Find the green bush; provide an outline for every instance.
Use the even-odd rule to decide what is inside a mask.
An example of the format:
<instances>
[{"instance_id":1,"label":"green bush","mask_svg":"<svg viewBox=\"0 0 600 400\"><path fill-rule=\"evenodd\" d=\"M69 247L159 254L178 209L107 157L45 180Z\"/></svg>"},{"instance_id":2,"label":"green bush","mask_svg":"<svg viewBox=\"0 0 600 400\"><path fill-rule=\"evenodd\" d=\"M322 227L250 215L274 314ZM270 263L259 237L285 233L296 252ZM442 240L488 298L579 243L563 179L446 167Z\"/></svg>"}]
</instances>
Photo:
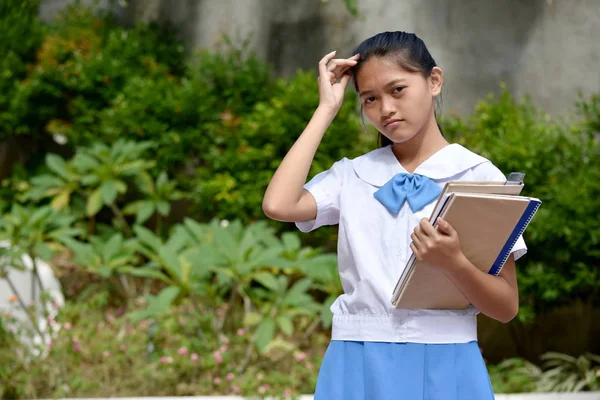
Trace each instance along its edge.
<instances>
[{"instance_id":1,"label":"green bush","mask_svg":"<svg viewBox=\"0 0 600 400\"><path fill-rule=\"evenodd\" d=\"M468 118L453 117L444 121L445 132L453 139L490 159L504 172L521 171L526 173L524 194L539 197L544 203L524 236L530 251L518 268L522 307L521 318L529 318L534 314L579 298L596 301L600 280L597 270L600 263L600 226L592 216L600 214L600 165L597 161L600 154L600 143L590 129L595 129L594 121L599 120L597 97L579 106L585 112L575 125L570 126L559 120L554 120L533 105L527 98L517 101L504 88L499 96L491 96L478 104L474 113Z\"/></svg>"},{"instance_id":2,"label":"green bush","mask_svg":"<svg viewBox=\"0 0 600 400\"><path fill-rule=\"evenodd\" d=\"M36 59L25 79L15 80L15 91L9 112L15 124L4 132L5 136L20 133L26 134L25 142L39 138L38 146L26 146L38 150L27 169L33 170L46 151L56 151L48 143L50 134L67 137L69 150L59 149L64 154L99 141L110 146L121 138L154 142L155 171L165 171L180 182L181 187L189 191L190 211L195 218L206 221L216 216L250 222L264 217L261 208L262 196L272 173L307 123L319 101L315 73L299 71L292 79L274 79L271 66L244 50L227 43L216 53L202 52L189 60L184 60L183 46L160 27L139 25L132 29L119 28L109 16L99 16L88 10L71 7L48 31L41 42ZM349 92L347 100L324 140L311 171L311 176L329 167L342 156L356 156L371 148L364 142L355 109L355 96Z\"/></svg>"},{"instance_id":3,"label":"green bush","mask_svg":"<svg viewBox=\"0 0 600 400\"><path fill-rule=\"evenodd\" d=\"M172 34L164 29L154 26L141 25L129 30L119 27L107 16L97 16L87 9L72 6L60 16L54 25L49 28L41 41L35 62L29 68L26 79L20 80L18 75L13 77L15 90L8 112L11 116L13 123L3 129L2 136L27 133L31 139L42 137L47 134L61 134L70 139L72 144L84 143L94 136L90 133L98 122L98 112L109 105L131 78L138 77L148 77L159 72L181 75L185 67L183 46L175 41Z\"/></svg>"},{"instance_id":4,"label":"green bush","mask_svg":"<svg viewBox=\"0 0 600 400\"><path fill-rule=\"evenodd\" d=\"M242 218L247 221L265 218L261 208L262 197L272 175L280 162L309 121L318 102L317 83L313 73L299 71L293 78L278 80L274 95L266 102L257 103L250 114L244 116L227 115L221 126L217 126L209 135L216 141L204 154L203 165L197 168L198 179L190 189L193 193L203 214L217 216L221 218ZM334 162L343 157L353 157L362 154L366 147L361 132L355 107L354 94L349 93L345 102L337 117L327 132L316 155L310 171L311 176L331 166Z\"/></svg>"},{"instance_id":5,"label":"green bush","mask_svg":"<svg viewBox=\"0 0 600 400\"><path fill-rule=\"evenodd\" d=\"M45 30L37 17L39 2L31 0L8 0L0 2L0 32L2 32L2 41L0 41L0 53L3 57L0 61L0 138L5 137L16 123L15 119L9 111L13 97L19 81L25 78L28 65L33 63L38 49L42 41Z\"/></svg>"}]
</instances>

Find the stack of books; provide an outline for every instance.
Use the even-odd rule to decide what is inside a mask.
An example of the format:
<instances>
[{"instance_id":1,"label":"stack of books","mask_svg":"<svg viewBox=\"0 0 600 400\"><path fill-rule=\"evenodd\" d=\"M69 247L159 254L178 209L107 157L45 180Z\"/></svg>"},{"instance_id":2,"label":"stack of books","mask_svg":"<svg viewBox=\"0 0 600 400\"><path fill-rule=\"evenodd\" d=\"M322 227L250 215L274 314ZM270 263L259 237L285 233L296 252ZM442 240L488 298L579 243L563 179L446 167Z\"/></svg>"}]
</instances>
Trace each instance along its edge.
<instances>
[{"instance_id":1,"label":"stack of books","mask_svg":"<svg viewBox=\"0 0 600 400\"><path fill-rule=\"evenodd\" d=\"M506 182L489 182L457 181L446 183L430 217L431 224L437 228L437 219L441 217L455 229L458 235L462 251L472 264L482 271L497 276L509 257L515 244L527 227L541 205L541 201L536 198L521 196L524 175L520 173L512 173ZM396 308L449 309L464 309L470 305L468 300L443 272L424 261L418 261L413 254L408 261L395 287L391 301Z\"/></svg>"}]
</instances>

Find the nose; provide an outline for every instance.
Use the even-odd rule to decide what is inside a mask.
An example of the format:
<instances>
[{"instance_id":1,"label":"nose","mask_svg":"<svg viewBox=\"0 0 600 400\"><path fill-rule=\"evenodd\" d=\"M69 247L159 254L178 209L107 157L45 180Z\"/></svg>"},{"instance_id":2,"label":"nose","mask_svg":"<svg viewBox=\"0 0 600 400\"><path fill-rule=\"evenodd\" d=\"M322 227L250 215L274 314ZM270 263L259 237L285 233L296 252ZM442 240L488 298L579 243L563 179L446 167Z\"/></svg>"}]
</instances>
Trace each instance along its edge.
<instances>
[{"instance_id":1,"label":"nose","mask_svg":"<svg viewBox=\"0 0 600 400\"><path fill-rule=\"evenodd\" d=\"M380 110L382 122L389 119L396 114L396 111L392 100L383 98L381 101L381 108Z\"/></svg>"}]
</instances>

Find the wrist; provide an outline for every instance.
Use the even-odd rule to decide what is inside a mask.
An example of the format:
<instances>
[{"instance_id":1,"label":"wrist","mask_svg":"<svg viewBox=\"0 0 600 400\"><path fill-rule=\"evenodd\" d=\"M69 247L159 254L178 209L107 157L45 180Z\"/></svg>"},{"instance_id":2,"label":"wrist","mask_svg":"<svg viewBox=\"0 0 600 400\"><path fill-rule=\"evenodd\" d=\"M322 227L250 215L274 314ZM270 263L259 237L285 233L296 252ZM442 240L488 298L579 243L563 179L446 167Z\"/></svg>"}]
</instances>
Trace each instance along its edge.
<instances>
[{"instance_id":1,"label":"wrist","mask_svg":"<svg viewBox=\"0 0 600 400\"><path fill-rule=\"evenodd\" d=\"M473 266L461 250L453 257L449 261L448 265L447 272L452 275L459 275L469 271Z\"/></svg>"},{"instance_id":2,"label":"wrist","mask_svg":"<svg viewBox=\"0 0 600 400\"><path fill-rule=\"evenodd\" d=\"M333 106L328 106L319 104L314 114L315 116L319 116L325 118L327 118L331 123L337 114L338 110L338 109Z\"/></svg>"}]
</instances>

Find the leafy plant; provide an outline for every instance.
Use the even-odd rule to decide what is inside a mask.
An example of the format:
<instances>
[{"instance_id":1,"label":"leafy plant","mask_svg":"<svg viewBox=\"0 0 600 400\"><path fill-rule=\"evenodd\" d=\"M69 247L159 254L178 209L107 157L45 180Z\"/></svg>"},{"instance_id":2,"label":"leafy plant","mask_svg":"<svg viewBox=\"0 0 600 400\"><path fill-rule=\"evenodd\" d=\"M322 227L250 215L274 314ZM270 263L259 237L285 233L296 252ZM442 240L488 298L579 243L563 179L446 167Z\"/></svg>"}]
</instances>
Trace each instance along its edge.
<instances>
[{"instance_id":1,"label":"leafy plant","mask_svg":"<svg viewBox=\"0 0 600 400\"><path fill-rule=\"evenodd\" d=\"M4 215L0 221L0 241L5 242L0 251L3 259L0 263L0 276L7 281L22 310L27 314L31 321L33 328L42 340L44 336L38 326L37 315L31 312L28 306L29 302L18 291L8 275L8 268L18 268L22 270L30 269L26 264L27 260L31 263L32 281L31 299L36 299L38 289L41 298L49 300L41 279L38 267L39 260L49 260L54 253L62 249L60 242L79 234L79 230L72 227L75 218L69 215L55 211L49 206L42 207L35 209L31 207L24 207L18 204L14 204L10 213ZM41 309L43 317L48 317L50 302L44 301Z\"/></svg>"},{"instance_id":2,"label":"leafy plant","mask_svg":"<svg viewBox=\"0 0 600 400\"><path fill-rule=\"evenodd\" d=\"M541 373L541 368L534 364L526 360L519 358L510 358L496 365L488 365L488 370L492 384L495 393L523 393L534 392L536 389L536 382Z\"/></svg>"},{"instance_id":3,"label":"leafy plant","mask_svg":"<svg viewBox=\"0 0 600 400\"><path fill-rule=\"evenodd\" d=\"M548 352L541 357L544 362L543 366L544 370L539 376L537 386L537 390L543 392L566 392L595 391L600 390L600 357L596 355L588 353L576 357L556 352Z\"/></svg>"},{"instance_id":4,"label":"leafy plant","mask_svg":"<svg viewBox=\"0 0 600 400\"><path fill-rule=\"evenodd\" d=\"M478 104L474 113L467 118L454 117L444 120L444 131L450 139L462 144L490 159L504 172L521 171L526 173L524 194L540 198L545 204L526 232L525 239L528 245L528 255L519 263L525 263L518 269L522 316L532 319L535 314L569 302L575 297L581 298L593 303L597 297L599 280L596 271L600 261L600 228L594 220L586 217L600 212L600 203L594 200L600 195L600 165L595 161L600 153L600 142L590 133L590 129L594 107L592 98L589 104L579 106L588 118L570 127L562 121L552 118L534 106L528 98L515 100L503 85L501 93L496 96L490 96Z\"/></svg>"}]
</instances>

